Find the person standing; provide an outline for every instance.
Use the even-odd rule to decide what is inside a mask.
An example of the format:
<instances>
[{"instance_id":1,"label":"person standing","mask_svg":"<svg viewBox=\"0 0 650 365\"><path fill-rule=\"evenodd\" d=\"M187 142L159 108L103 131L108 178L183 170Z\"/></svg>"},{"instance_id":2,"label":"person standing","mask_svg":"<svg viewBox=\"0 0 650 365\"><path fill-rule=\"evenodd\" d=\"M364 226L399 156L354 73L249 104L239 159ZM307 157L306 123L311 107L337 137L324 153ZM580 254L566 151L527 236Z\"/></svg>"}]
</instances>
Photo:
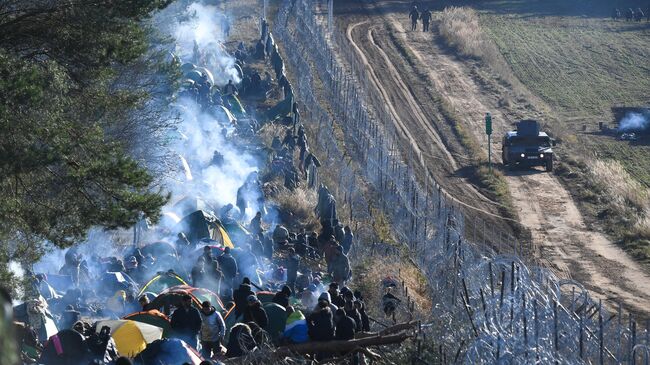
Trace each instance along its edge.
<instances>
[{"instance_id":1,"label":"person standing","mask_svg":"<svg viewBox=\"0 0 650 365\"><path fill-rule=\"evenodd\" d=\"M226 326L221 314L212 306L210 301L204 301L200 312L202 321L200 333L200 338L202 350L201 351L203 357L207 359L220 354L221 350L221 344L225 335Z\"/></svg>"},{"instance_id":2,"label":"person standing","mask_svg":"<svg viewBox=\"0 0 650 365\"><path fill-rule=\"evenodd\" d=\"M420 17L422 21L423 27L423 32L428 32L429 30L430 21L432 17L432 14L426 7L422 13L421 13Z\"/></svg>"},{"instance_id":3,"label":"person standing","mask_svg":"<svg viewBox=\"0 0 650 365\"><path fill-rule=\"evenodd\" d=\"M200 330L201 330L202 322L201 316L198 310L192 306L192 297L186 294L182 298L182 305L174 311L171 317L171 326L176 337L181 339L191 346L195 348L197 347L197 336Z\"/></svg>"},{"instance_id":4,"label":"person standing","mask_svg":"<svg viewBox=\"0 0 650 365\"><path fill-rule=\"evenodd\" d=\"M218 263L224 278L223 283L225 284L221 291L230 289L234 289L234 279L236 278L238 271L238 267L235 258L231 255L231 251L230 247L225 247L222 255L217 258Z\"/></svg>"},{"instance_id":5,"label":"person standing","mask_svg":"<svg viewBox=\"0 0 650 365\"><path fill-rule=\"evenodd\" d=\"M351 249L351 248L353 244L354 236L349 226L345 226L344 231L344 236L341 245L343 248L343 252L347 255Z\"/></svg>"},{"instance_id":6,"label":"person standing","mask_svg":"<svg viewBox=\"0 0 650 365\"><path fill-rule=\"evenodd\" d=\"M420 17L420 15L418 11L417 6L413 6L413 7L410 13L409 14L409 19L410 17L412 23L411 30L413 31L417 30L417 22Z\"/></svg>"}]
</instances>

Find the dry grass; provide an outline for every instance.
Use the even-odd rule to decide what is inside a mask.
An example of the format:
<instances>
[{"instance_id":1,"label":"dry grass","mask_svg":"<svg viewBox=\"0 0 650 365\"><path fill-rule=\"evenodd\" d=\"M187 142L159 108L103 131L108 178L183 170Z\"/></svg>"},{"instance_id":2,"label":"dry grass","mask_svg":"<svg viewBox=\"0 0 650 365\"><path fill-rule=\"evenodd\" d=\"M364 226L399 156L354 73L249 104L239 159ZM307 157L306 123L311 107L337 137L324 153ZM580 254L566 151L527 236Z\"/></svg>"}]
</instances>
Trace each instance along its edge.
<instances>
[{"instance_id":1,"label":"dry grass","mask_svg":"<svg viewBox=\"0 0 650 365\"><path fill-rule=\"evenodd\" d=\"M622 165L619 162L612 160L605 161L601 160L596 160L588 163L591 178L598 182L605 182L604 187L606 191L611 198L611 202L616 205L622 210L631 208L639 212L640 217L639 221L648 220L647 215L650 211L650 202L647 189L629 175Z\"/></svg>"},{"instance_id":2,"label":"dry grass","mask_svg":"<svg viewBox=\"0 0 650 365\"><path fill-rule=\"evenodd\" d=\"M276 195L272 196L271 200L277 204L281 212L291 219L285 222L290 230L297 230L304 227L307 231L319 229L319 223L314 211L317 201L317 197L315 191L301 187L291 191L285 188L281 188Z\"/></svg>"},{"instance_id":3,"label":"dry grass","mask_svg":"<svg viewBox=\"0 0 650 365\"><path fill-rule=\"evenodd\" d=\"M514 79L512 71L506 62L495 43L484 33L480 25L479 19L479 15L476 10L466 7L459 7L451 6L444 9L440 18L439 31L443 39L447 45L457 50L460 55L478 59L482 61L490 67L500 78L509 83L513 83Z\"/></svg>"}]
</instances>

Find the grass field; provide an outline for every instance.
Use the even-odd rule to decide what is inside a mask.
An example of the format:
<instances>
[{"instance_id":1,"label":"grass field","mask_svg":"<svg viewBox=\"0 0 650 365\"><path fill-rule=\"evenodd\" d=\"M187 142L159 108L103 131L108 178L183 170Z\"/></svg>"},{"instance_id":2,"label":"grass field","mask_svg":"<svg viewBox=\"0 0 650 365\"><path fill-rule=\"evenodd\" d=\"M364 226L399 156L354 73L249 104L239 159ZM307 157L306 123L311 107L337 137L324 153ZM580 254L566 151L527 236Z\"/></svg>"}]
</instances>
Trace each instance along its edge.
<instances>
[{"instance_id":1,"label":"grass field","mask_svg":"<svg viewBox=\"0 0 650 365\"><path fill-rule=\"evenodd\" d=\"M650 37L650 22L637 23L597 18L567 17L532 17L517 15L484 14L480 17L482 27L499 48L517 78L559 112L560 116L600 116L614 105L635 106L650 103L650 47L647 42Z\"/></svg>"}]
</instances>

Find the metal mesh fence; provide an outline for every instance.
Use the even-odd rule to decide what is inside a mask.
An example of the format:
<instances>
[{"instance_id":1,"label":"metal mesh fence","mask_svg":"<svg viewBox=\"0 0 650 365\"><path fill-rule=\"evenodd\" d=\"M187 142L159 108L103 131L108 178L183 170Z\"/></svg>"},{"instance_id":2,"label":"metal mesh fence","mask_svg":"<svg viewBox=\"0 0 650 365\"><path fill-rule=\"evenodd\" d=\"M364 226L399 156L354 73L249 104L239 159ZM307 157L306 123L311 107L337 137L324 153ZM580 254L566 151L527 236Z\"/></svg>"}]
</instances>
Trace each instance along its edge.
<instances>
[{"instance_id":1,"label":"metal mesh fence","mask_svg":"<svg viewBox=\"0 0 650 365\"><path fill-rule=\"evenodd\" d=\"M500 361L511 363L537 362L548 363L611 363L640 361L647 364L650 335L647 329L639 330L633 318L614 303L603 303L594 299L578 282L559 279L537 262L530 247L523 246L507 233L500 232L480 219L467 219L461 202L448 195L423 165L421 156L399 150L398 135L380 96L369 83L364 66L346 43L345 35L337 32L330 33L317 2L306 0L283 0L273 29L274 37L283 45L285 61L294 76L294 92L304 111L301 119L314 126L315 142L326 154L323 159L325 168L336 168L339 177L338 186L333 187L338 198L342 197L351 216L363 220L369 218L364 196L356 184L359 171L381 199L378 203L389 216L396 238L408 247L412 257L426 277L433 293L433 324L426 327L438 347L441 362L493 363ZM372 232L357 232L358 242L372 242ZM423 169L425 178L418 181L415 174ZM341 161L354 160L356 168Z\"/></svg>"}]
</instances>

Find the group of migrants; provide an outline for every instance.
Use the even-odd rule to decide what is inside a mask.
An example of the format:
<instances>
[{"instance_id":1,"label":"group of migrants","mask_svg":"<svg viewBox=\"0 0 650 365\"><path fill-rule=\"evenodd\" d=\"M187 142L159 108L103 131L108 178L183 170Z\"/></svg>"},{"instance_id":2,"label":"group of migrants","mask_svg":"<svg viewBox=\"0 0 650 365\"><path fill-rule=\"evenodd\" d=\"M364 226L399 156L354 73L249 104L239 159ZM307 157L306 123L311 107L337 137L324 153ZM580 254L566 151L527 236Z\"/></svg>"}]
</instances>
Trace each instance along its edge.
<instances>
[{"instance_id":1,"label":"group of migrants","mask_svg":"<svg viewBox=\"0 0 650 365\"><path fill-rule=\"evenodd\" d=\"M625 21L632 21L641 22L645 16L646 20L650 22L650 8L649 6L645 13L644 13L640 6L636 10L632 8L628 8L625 12ZM612 19L616 20L622 18L622 11L618 8L614 8L612 12Z\"/></svg>"},{"instance_id":2,"label":"group of migrants","mask_svg":"<svg viewBox=\"0 0 650 365\"><path fill-rule=\"evenodd\" d=\"M339 221L335 198L325 185L317 184L316 169L321 164L309 148L296 103L291 102L291 125L282 141L273 141L273 152L289 161L284 169L286 188L296 188L301 176L319 193L315 209L322 228L316 232L309 232L302 228L293 233L264 210L265 200L260 176L252 172L238 191L235 204L226 204L216 214L199 210L186 215L178 225L178 231L161 228L152 229L162 241L145 244L138 242L112 253L71 248L66 252L64 265L55 273L27 273L32 283L31 297L13 310L23 362L49 365L150 363L209 364L228 358L240 357L258 349L314 341L353 340L356 332L370 331L370 322L362 293L349 287L352 271L348 255L355 245L352 229ZM186 84L182 95L193 98L204 108L223 107L230 111L236 108L241 85L230 80L222 89L215 86L213 77L207 69L191 65L186 70L195 78ZM251 58L269 59L279 81L271 86L282 88L293 102L291 87L285 75L282 60L264 19L261 38L251 53L241 43L236 52L240 65ZM259 74L250 71L240 79L257 86ZM245 225L246 211L254 207L262 209ZM293 150L300 148L298 170L293 165ZM210 57L195 49L195 63ZM317 353L313 357L318 360L341 354ZM158 334L158 339L147 340L151 333ZM400 299L387 292L394 304ZM159 333L146 326L160 328Z\"/></svg>"},{"instance_id":3,"label":"group of migrants","mask_svg":"<svg viewBox=\"0 0 650 365\"><path fill-rule=\"evenodd\" d=\"M419 12L417 5L413 5L409 14L409 18L411 21L411 30L413 31L417 30L417 25L419 20L423 21L422 22L422 26L423 32L428 32L430 24L432 17L432 13L426 8Z\"/></svg>"}]
</instances>

